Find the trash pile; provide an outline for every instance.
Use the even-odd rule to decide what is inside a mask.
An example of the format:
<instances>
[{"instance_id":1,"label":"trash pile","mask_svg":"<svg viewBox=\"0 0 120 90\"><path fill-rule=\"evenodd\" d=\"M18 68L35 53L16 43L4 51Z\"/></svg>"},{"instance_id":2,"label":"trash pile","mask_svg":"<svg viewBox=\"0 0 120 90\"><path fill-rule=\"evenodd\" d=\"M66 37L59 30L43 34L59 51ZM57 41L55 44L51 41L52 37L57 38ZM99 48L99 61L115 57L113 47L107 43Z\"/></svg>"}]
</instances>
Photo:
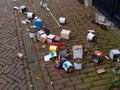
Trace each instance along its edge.
<instances>
[{"instance_id":1,"label":"trash pile","mask_svg":"<svg viewBox=\"0 0 120 90\"><path fill-rule=\"evenodd\" d=\"M37 16L32 12L28 12L26 6L23 5L19 7L14 7L14 10L18 10L19 12L24 14L25 16L26 14L26 19L21 21L22 25L23 24L31 23L31 20L34 20L34 25L29 27L31 28L29 29L33 29L34 28L36 30L29 30L28 29L30 38L32 38L36 41L40 42L41 43L47 44L48 46L49 53L48 54L44 56L44 61L54 61L55 65L55 67L57 70L61 70L62 69L66 71L67 72L73 72L75 70L81 70L83 68L83 64L85 55L84 53L85 53L87 49L81 44L75 45L72 46L72 50L67 48L65 44L62 40L63 39L69 40L70 38L71 30L63 29L61 30L60 35L55 35L49 32L51 31L49 30L43 25L43 21L41 17ZM92 61L96 63L100 63L103 57L103 52L99 50L94 50L92 55L91 56ZM120 61L120 50L111 50L110 53L110 58L114 61ZM100 15L98 15L95 21L95 23L97 23L101 25L109 26L112 24L106 21L105 23L105 17ZM96 35L94 30L89 30L85 33L87 33L87 40L91 42L97 41ZM56 19L54 19L58 25L58 26L67 24L66 23L66 19L64 17L60 17L59 21L59 25L58 22L57 23ZM47 4L42 4L41 2L42 7L46 8L50 13L53 16L48 7L47 6ZM96 71L99 73L101 73L105 72L104 68ZM19 53L18 52L18 57L22 58L23 56L23 54ZM46 45L40 47L45 48L46 48ZM73 56L70 58L70 56L71 52ZM105 58L109 59L109 57L105 56ZM71 60L72 58L73 62L71 62ZM33 47L32 49L34 49Z\"/></svg>"}]
</instances>

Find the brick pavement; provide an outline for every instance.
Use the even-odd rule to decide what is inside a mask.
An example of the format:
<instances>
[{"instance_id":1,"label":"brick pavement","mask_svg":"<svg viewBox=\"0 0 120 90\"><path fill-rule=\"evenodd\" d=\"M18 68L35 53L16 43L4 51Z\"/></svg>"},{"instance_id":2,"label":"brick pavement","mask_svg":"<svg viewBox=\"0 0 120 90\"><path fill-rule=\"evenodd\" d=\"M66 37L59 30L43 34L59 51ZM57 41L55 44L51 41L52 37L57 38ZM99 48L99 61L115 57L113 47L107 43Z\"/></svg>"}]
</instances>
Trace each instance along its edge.
<instances>
[{"instance_id":1,"label":"brick pavement","mask_svg":"<svg viewBox=\"0 0 120 90\"><path fill-rule=\"evenodd\" d=\"M110 48L111 49L118 48L120 47L119 42L120 41L119 36L117 33L120 32L119 29L114 27L113 29L106 30L95 24L91 23L91 21L93 18L93 16L90 17L92 18L88 18L86 17L87 11L83 4L81 4L77 1L79 0L48 0L48 5L50 9L56 18L59 19L59 17L65 17L67 21L66 25L63 25L60 29L46 10L39 7L39 4L36 4L34 11L35 12L42 17L43 21L43 24L48 27L51 31L51 33L60 35L60 32L63 28L71 30L71 35L70 40L63 40L66 44L67 47L72 48L72 45L77 44L83 44L85 47L90 48L90 52L86 53L85 57L84 58L84 64L83 69L78 71L74 71L73 73L67 73L63 70L61 74L56 74L56 71L54 62L50 61L51 62L46 62L43 60L43 56L47 54L48 54L48 48L42 49L41 48L42 43L37 43L33 44L35 45L37 49L36 52L38 56L42 70L45 81L46 82L47 90L107 90L107 80L110 75L111 75L112 69L114 66L114 62L106 60L104 57L103 61L99 64L97 64L91 61L91 55L93 50L98 49L99 49L104 52L104 55L109 55ZM92 29L92 27L95 31L97 36L97 42L92 43L86 40L87 29ZM96 70L101 68L105 68L106 72L107 73L101 74L97 74ZM72 58L71 57L71 62L73 62ZM95 12L94 8L92 12ZM51 83L51 82L53 82L52 86ZM37 1L33 2L36 3L36 2ZM93 13L90 14L93 15Z\"/></svg>"},{"instance_id":2,"label":"brick pavement","mask_svg":"<svg viewBox=\"0 0 120 90\"><path fill-rule=\"evenodd\" d=\"M16 5L19 5L20 2L19 1L11 0L1 0L0 3L0 90L32 90L32 87L29 86L32 85L31 78L30 76L26 74L26 71L29 71L29 68L27 64L26 59L23 59L23 60L17 57L17 53L19 52L23 52L21 53L25 54L24 50L25 49L20 47L20 38L18 36L18 28L15 26L19 26L19 23L17 18L17 14L13 11L13 7ZM26 78L30 77L29 78L29 79Z\"/></svg>"},{"instance_id":3,"label":"brick pavement","mask_svg":"<svg viewBox=\"0 0 120 90\"><path fill-rule=\"evenodd\" d=\"M1 28L0 38L3 40L0 40L1 46L0 50L1 54L0 63L0 76L0 86L2 90L7 90L8 88L11 90L15 89L16 90L30 90L31 80L30 82L29 71L28 66L33 67L34 59L33 61L29 61L30 65L26 65L26 61L21 61L21 60L17 58L15 54L20 50L16 29L14 21L14 16L12 10L10 13L10 11L14 5L19 5L24 3L28 7L29 11L33 11L36 15L41 16L43 20L43 24L49 28L53 34L60 34L60 32L62 28L68 29L72 30L70 40L62 40L66 43L67 47L71 48L72 46L73 45L77 43L84 44L84 46L90 48L90 52L85 54L87 55L84 58L84 65L83 69L78 71L74 71L73 73L66 73L63 69L61 74L56 74L56 70L54 67L54 62L50 61L51 62L45 62L43 59L43 55L47 54L48 52L48 48L42 49L41 48L41 43L32 42L36 48L36 51L35 51L38 57L38 61L41 67L41 73L43 74L47 89L48 90L100 90L107 90L107 79L110 75L112 71L111 71L114 66L114 63L105 59L99 64L95 64L95 63L91 61L91 58L92 50L96 49L100 49L105 53L103 54L109 55L109 50L114 48L118 48L120 47L119 43L120 39L118 37L119 29L114 28L109 30L104 30L100 27L96 25L91 23L91 19L86 17L87 11L85 7L76 0L48 0L48 4L50 9L58 20L61 16L65 17L67 20L67 24L62 26L63 27L59 28L58 27L47 11L39 6L39 1L29 0L31 1L23 0L19 1L2 1L0 4L1 6L5 4L6 6L8 2L12 4L5 7L8 9L2 8L0 8L1 11L6 11L6 13L4 13L4 19L2 14L1 12L0 16L2 19L0 23L1 23L0 29ZM94 28L97 36L97 42L93 43L89 42L86 40L86 36L87 30L93 28ZM106 72L107 73L101 74L97 74L96 70L101 68L105 68ZM5 19L9 16L5 14L9 11L10 16L11 15L10 19ZM24 27L18 23L17 27L21 27L18 29L23 29ZM37 84L36 85L40 86L40 82L38 82L34 80L33 82ZM14 23L9 23L7 24L5 23L10 21ZM37 68L33 68L34 71L36 71ZM22 51L24 51L23 49L22 47ZM71 60L73 62L72 57ZM22 32L25 33L25 31ZM4 36L7 35L7 37ZM24 38L24 33L23 36Z\"/></svg>"}]
</instances>

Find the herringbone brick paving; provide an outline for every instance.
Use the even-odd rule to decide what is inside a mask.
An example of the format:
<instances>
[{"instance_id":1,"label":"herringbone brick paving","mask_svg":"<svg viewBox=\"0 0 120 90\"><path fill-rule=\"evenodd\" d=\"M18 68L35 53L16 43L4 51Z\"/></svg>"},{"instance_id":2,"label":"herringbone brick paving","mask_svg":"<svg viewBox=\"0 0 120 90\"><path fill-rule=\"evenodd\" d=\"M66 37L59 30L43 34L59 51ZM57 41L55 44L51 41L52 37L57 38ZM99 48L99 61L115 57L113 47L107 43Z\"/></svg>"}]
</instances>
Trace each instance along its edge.
<instances>
[{"instance_id":1,"label":"herringbone brick paving","mask_svg":"<svg viewBox=\"0 0 120 90\"><path fill-rule=\"evenodd\" d=\"M18 18L14 16L16 15L15 14L13 10L14 5L19 5L22 1L21 2L13 0L0 0L0 90L31 90L33 89L29 86L32 84L31 81L30 77L27 73L29 70L28 66L26 67L24 66L24 62L22 61L26 61L23 59L23 60L17 57L17 53L21 51L20 45L19 44L19 40L17 32L16 22L15 18ZM29 76L29 80L28 78Z\"/></svg>"}]
</instances>

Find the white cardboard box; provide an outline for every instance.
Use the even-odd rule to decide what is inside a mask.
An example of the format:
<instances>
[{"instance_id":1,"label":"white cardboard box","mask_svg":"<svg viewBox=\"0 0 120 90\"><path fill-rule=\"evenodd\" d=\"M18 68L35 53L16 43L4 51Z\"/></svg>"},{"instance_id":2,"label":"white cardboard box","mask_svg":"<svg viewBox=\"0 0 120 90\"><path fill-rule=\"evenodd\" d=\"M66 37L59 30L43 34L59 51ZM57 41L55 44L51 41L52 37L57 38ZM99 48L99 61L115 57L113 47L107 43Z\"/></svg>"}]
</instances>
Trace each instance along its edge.
<instances>
[{"instance_id":1,"label":"white cardboard box","mask_svg":"<svg viewBox=\"0 0 120 90\"><path fill-rule=\"evenodd\" d=\"M110 52L109 56L111 60L113 60L117 61L118 57L120 57L120 50L118 49L112 49L114 50L110 50Z\"/></svg>"},{"instance_id":2,"label":"white cardboard box","mask_svg":"<svg viewBox=\"0 0 120 90\"><path fill-rule=\"evenodd\" d=\"M83 57L83 52L84 54L83 47L82 45L74 45L73 47L72 45L73 53L73 59L79 58L82 59Z\"/></svg>"},{"instance_id":3,"label":"white cardboard box","mask_svg":"<svg viewBox=\"0 0 120 90\"><path fill-rule=\"evenodd\" d=\"M61 37L65 39L69 39L70 37L70 32L72 31L64 29L61 31Z\"/></svg>"}]
</instances>

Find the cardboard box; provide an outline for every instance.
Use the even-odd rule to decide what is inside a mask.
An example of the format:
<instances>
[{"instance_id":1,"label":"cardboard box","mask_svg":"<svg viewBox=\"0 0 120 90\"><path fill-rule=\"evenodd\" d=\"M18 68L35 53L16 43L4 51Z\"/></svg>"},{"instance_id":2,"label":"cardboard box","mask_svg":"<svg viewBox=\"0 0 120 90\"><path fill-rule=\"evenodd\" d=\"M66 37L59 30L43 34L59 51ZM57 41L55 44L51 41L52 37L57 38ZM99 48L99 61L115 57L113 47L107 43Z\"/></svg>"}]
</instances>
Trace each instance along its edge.
<instances>
[{"instance_id":1,"label":"cardboard box","mask_svg":"<svg viewBox=\"0 0 120 90\"><path fill-rule=\"evenodd\" d=\"M47 43L52 43L52 41L55 36L54 34L49 34L47 37Z\"/></svg>"},{"instance_id":2,"label":"cardboard box","mask_svg":"<svg viewBox=\"0 0 120 90\"><path fill-rule=\"evenodd\" d=\"M64 29L61 31L61 37L65 39L69 39L70 37L70 32L72 31Z\"/></svg>"},{"instance_id":3,"label":"cardboard box","mask_svg":"<svg viewBox=\"0 0 120 90\"><path fill-rule=\"evenodd\" d=\"M114 50L110 50L110 52L109 56L111 60L115 61L119 61L120 59L120 50L118 49L112 49Z\"/></svg>"},{"instance_id":4,"label":"cardboard box","mask_svg":"<svg viewBox=\"0 0 120 90\"><path fill-rule=\"evenodd\" d=\"M83 46L81 45L74 45L73 47L72 45L73 53L73 59L79 58L82 59L83 57L84 49L83 51Z\"/></svg>"}]
</instances>

